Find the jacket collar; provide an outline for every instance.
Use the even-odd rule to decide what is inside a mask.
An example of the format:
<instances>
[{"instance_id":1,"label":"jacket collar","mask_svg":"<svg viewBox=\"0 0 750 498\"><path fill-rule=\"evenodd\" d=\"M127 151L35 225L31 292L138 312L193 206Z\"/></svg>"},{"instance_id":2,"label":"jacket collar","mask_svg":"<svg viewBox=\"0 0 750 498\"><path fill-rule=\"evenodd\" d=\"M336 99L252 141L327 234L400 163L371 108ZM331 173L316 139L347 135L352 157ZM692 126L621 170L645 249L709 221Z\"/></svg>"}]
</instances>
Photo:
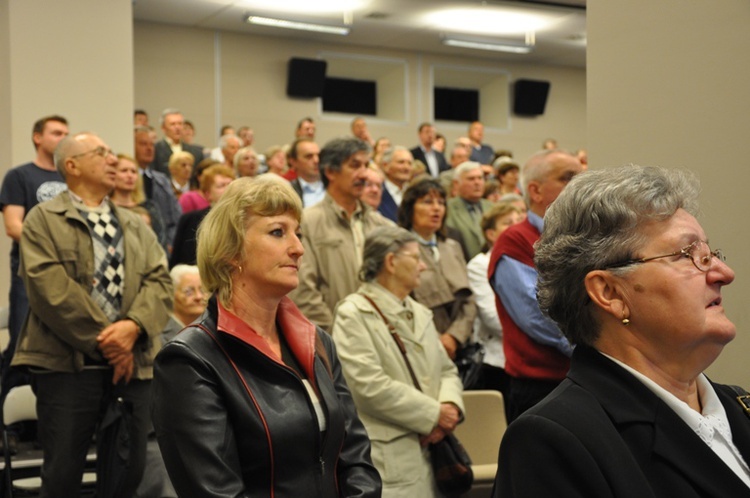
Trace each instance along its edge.
<instances>
[{"instance_id":1,"label":"jacket collar","mask_svg":"<svg viewBox=\"0 0 750 498\"><path fill-rule=\"evenodd\" d=\"M288 344L293 355L305 372L309 379L314 379L314 363L316 328L300 311L288 297L284 297L279 304L277 315L277 321L280 330ZM284 364L270 348L266 342L245 322L224 307L220 303L216 302L217 327L219 331L232 336L246 344L256 349L272 360L280 364Z\"/></svg>"},{"instance_id":2,"label":"jacket collar","mask_svg":"<svg viewBox=\"0 0 750 498\"><path fill-rule=\"evenodd\" d=\"M747 496L748 488L695 433L662 401L637 379L624 369L592 348L578 345L574 351L568 378L593 394L610 417L632 450L644 445L640 450L649 451L668 462L682 473L686 481L694 483L696 488L707 490L709 496ZM732 431L734 442L747 461L750 456L750 422L727 394L714 386L720 399L726 410Z\"/></svg>"},{"instance_id":3,"label":"jacket collar","mask_svg":"<svg viewBox=\"0 0 750 498\"><path fill-rule=\"evenodd\" d=\"M63 215L67 218L72 219L85 223L78 210L73 203L68 191L64 191L48 202L41 204L44 208L50 212ZM105 201L117 218L124 231L130 225L131 221L128 217L119 215L122 211L107 198Z\"/></svg>"}]
</instances>

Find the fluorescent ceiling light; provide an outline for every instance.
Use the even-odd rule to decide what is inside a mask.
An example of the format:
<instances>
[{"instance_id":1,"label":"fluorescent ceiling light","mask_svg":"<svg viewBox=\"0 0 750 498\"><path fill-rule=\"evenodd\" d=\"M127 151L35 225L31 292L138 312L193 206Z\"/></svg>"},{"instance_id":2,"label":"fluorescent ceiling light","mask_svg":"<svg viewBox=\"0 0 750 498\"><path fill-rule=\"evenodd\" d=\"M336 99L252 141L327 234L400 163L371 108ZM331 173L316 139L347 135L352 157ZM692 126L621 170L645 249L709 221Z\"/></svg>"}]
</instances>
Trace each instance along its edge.
<instances>
[{"instance_id":1,"label":"fluorescent ceiling light","mask_svg":"<svg viewBox=\"0 0 750 498\"><path fill-rule=\"evenodd\" d=\"M335 26L285 20L251 15L247 17L246 22L253 24L274 27L310 31L323 33L341 35L349 35L350 28L343 26Z\"/></svg>"},{"instance_id":2,"label":"fluorescent ceiling light","mask_svg":"<svg viewBox=\"0 0 750 498\"><path fill-rule=\"evenodd\" d=\"M501 10L488 7L472 8L448 9L429 13L424 18L426 22L440 29L470 33L495 35L502 34L520 34L532 31L538 31L553 23L556 17L548 14L538 14L507 9Z\"/></svg>"},{"instance_id":3,"label":"fluorescent ceiling light","mask_svg":"<svg viewBox=\"0 0 750 498\"><path fill-rule=\"evenodd\" d=\"M443 39L443 44L449 46L485 50L514 53L530 53L533 48L533 46L522 44L501 43L479 42L449 38Z\"/></svg>"},{"instance_id":4,"label":"fluorescent ceiling light","mask_svg":"<svg viewBox=\"0 0 750 498\"><path fill-rule=\"evenodd\" d=\"M245 0L240 3L242 7L255 11L267 11L266 13L276 13L280 12L293 13L305 12L307 14L334 14L346 11L357 10L362 8L369 4L369 0L280 0Z\"/></svg>"}]
</instances>

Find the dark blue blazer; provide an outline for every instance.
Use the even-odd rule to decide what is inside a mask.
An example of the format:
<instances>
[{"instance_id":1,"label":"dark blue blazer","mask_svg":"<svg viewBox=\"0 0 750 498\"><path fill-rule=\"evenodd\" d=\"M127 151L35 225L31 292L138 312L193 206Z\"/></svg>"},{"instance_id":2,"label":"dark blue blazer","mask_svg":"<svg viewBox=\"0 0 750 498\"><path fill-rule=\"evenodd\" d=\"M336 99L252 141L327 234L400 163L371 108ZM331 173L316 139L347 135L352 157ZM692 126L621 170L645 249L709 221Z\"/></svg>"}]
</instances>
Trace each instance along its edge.
<instances>
[{"instance_id":1,"label":"dark blue blazer","mask_svg":"<svg viewBox=\"0 0 750 498\"><path fill-rule=\"evenodd\" d=\"M393 198L385 187L383 186L382 198L378 210L383 216L397 223L397 214L399 206L398 206Z\"/></svg>"}]
</instances>

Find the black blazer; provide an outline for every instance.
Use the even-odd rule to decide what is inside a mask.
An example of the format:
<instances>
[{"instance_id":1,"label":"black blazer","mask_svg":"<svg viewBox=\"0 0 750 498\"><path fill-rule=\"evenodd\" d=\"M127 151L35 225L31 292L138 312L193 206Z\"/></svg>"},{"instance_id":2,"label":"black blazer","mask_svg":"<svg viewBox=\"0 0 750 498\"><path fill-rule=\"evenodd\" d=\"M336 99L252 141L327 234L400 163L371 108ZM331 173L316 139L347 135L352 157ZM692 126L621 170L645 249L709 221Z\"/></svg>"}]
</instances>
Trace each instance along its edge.
<instances>
[{"instance_id":1,"label":"black blazer","mask_svg":"<svg viewBox=\"0 0 750 498\"><path fill-rule=\"evenodd\" d=\"M169 178L171 178L171 174L168 167L170 158L172 154L172 149L165 139L163 139L156 142L154 160L151 164L151 167L156 171L163 173ZM188 152L195 158L194 166L204 159L203 150L201 146L182 143L182 150Z\"/></svg>"},{"instance_id":2,"label":"black blazer","mask_svg":"<svg viewBox=\"0 0 750 498\"><path fill-rule=\"evenodd\" d=\"M438 164L438 174L444 171L450 170L451 168L447 162L443 154L437 151L435 151L436 156ZM415 161L418 160L425 164L427 167L427 161L424 153L420 146L416 146L410 150L412 154ZM431 174L428 166L427 173Z\"/></svg>"},{"instance_id":3,"label":"black blazer","mask_svg":"<svg viewBox=\"0 0 750 498\"><path fill-rule=\"evenodd\" d=\"M509 426L501 445L498 470L493 497L538 497L542 496L603 498L607 497L722 498L750 497L750 490L696 434L680 417L631 374L592 348L578 346L574 352L568 377L548 397L525 413ZM750 463L750 419L744 414L731 389L726 386L713 384L727 414L734 443L746 461Z\"/></svg>"}]
</instances>

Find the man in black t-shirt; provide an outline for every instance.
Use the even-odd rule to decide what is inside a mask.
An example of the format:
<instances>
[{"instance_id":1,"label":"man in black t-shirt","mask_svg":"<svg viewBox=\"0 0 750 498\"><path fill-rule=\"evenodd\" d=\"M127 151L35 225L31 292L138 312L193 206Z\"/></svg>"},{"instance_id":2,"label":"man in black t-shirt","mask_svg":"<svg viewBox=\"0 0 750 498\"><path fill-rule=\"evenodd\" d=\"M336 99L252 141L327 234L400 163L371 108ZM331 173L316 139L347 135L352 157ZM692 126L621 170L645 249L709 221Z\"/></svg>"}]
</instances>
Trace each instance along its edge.
<instances>
[{"instance_id":1,"label":"man in black t-shirt","mask_svg":"<svg viewBox=\"0 0 750 498\"><path fill-rule=\"evenodd\" d=\"M8 326L10 338L8 346L2 355L2 380L0 390L0 404L10 388L28 383L24 374L9 369L14 352L18 336L28 311L28 300L22 279L18 276L19 260L19 242L24 218L31 209L39 203L53 198L67 187L54 165L54 151L58 144L68 133L67 119L54 115L42 118L35 122L32 132L32 139L36 152L36 158L31 162L10 169L4 177L0 191L0 201L6 233L13 241L10 257L11 277Z\"/></svg>"}]
</instances>

